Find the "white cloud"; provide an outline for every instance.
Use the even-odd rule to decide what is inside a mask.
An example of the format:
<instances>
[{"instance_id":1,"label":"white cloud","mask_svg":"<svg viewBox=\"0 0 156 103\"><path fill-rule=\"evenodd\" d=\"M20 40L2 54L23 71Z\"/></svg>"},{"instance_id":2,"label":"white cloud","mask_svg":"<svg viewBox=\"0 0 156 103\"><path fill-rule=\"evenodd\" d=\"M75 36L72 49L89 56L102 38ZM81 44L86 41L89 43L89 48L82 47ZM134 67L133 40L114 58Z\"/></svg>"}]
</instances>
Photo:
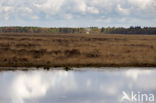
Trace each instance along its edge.
<instances>
[{"instance_id":1,"label":"white cloud","mask_svg":"<svg viewBox=\"0 0 156 103\"><path fill-rule=\"evenodd\" d=\"M154 0L25 0L0 0L0 18L3 20L14 20L14 18L18 18L24 21L27 21L24 19L28 18L34 20L39 20L39 18L44 21L44 19L48 20L49 18L49 22L52 18L53 20L57 20L60 18L69 19L67 20L73 19L78 20L77 18L81 19L79 20L83 20L86 18L91 18L96 21L97 20L104 16L106 20L107 19L109 18L114 19L111 17L122 18L127 18L127 17L135 20L136 18L140 20L137 22L143 21L143 22L147 21L151 21L151 19L156 19L156 1Z\"/></svg>"},{"instance_id":2,"label":"white cloud","mask_svg":"<svg viewBox=\"0 0 156 103\"><path fill-rule=\"evenodd\" d=\"M3 19L4 18L6 20L8 20L9 19L11 14L14 10L14 8L10 6L3 6L1 7L0 8L0 15L1 13L0 17L1 15Z\"/></svg>"},{"instance_id":3,"label":"white cloud","mask_svg":"<svg viewBox=\"0 0 156 103\"><path fill-rule=\"evenodd\" d=\"M73 15L69 14L65 14L64 17L66 19L72 19L73 17Z\"/></svg>"},{"instance_id":4,"label":"white cloud","mask_svg":"<svg viewBox=\"0 0 156 103\"><path fill-rule=\"evenodd\" d=\"M154 3L155 3L155 0L129 0L129 2L133 5L143 9L144 8L146 8L150 6Z\"/></svg>"},{"instance_id":5,"label":"white cloud","mask_svg":"<svg viewBox=\"0 0 156 103\"><path fill-rule=\"evenodd\" d=\"M20 6L19 11L25 13L30 13L30 14L34 11L30 8L26 7L21 7Z\"/></svg>"},{"instance_id":6,"label":"white cloud","mask_svg":"<svg viewBox=\"0 0 156 103\"><path fill-rule=\"evenodd\" d=\"M32 16L31 18L35 20L39 19L39 17L37 16Z\"/></svg>"},{"instance_id":7,"label":"white cloud","mask_svg":"<svg viewBox=\"0 0 156 103\"><path fill-rule=\"evenodd\" d=\"M94 7L88 7L87 10L89 13L95 14L99 14L100 13L98 9Z\"/></svg>"},{"instance_id":8,"label":"white cloud","mask_svg":"<svg viewBox=\"0 0 156 103\"><path fill-rule=\"evenodd\" d=\"M63 4L64 0L46 0L46 1L34 3L33 6L37 8L36 9L46 12L50 14L52 14L58 12L59 12L60 9ZM33 2L33 1L32 0L32 2Z\"/></svg>"},{"instance_id":9,"label":"white cloud","mask_svg":"<svg viewBox=\"0 0 156 103\"><path fill-rule=\"evenodd\" d=\"M122 8L121 5L117 5L117 9L119 13L126 15L128 15L130 13L128 9Z\"/></svg>"}]
</instances>

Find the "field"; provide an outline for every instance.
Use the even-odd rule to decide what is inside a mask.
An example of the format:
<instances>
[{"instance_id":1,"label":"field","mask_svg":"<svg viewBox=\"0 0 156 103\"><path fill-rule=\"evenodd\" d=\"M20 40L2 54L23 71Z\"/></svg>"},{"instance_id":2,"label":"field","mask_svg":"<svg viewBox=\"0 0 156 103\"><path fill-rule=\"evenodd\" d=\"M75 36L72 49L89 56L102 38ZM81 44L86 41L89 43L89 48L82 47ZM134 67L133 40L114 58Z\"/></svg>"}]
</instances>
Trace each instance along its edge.
<instances>
[{"instance_id":1,"label":"field","mask_svg":"<svg viewBox=\"0 0 156 103\"><path fill-rule=\"evenodd\" d=\"M117 35L95 34L97 35L91 34L41 34L43 33L37 34L30 34L22 33L18 34L12 33L7 34L1 33L0 36L0 67L46 67L44 68L53 67L130 67L128 66L135 67L145 67L143 66L156 67L156 36L152 35L148 36L149 35Z\"/></svg>"}]
</instances>

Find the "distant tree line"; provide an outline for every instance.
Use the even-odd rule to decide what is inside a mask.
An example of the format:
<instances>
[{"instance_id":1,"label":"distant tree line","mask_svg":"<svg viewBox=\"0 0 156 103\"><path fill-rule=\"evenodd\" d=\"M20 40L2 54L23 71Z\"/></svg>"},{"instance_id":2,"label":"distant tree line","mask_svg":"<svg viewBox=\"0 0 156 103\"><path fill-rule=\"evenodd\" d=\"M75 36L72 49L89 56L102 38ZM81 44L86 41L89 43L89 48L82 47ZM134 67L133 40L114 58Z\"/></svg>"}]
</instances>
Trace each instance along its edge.
<instances>
[{"instance_id":1,"label":"distant tree line","mask_svg":"<svg viewBox=\"0 0 156 103\"><path fill-rule=\"evenodd\" d=\"M17 33L15 32L20 33L84 33L85 32L85 28L48 28L34 27L0 27L0 33L4 33L13 32Z\"/></svg>"},{"instance_id":2,"label":"distant tree line","mask_svg":"<svg viewBox=\"0 0 156 103\"><path fill-rule=\"evenodd\" d=\"M113 34L156 34L156 27L145 27L141 28L140 26L136 26L136 27L131 26L130 28L124 28L120 27L116 28L112 27L113 28L107 27L109 28L102 28L101 31L102 33Z\"/></svg>"},{"instance_id":3,"label":"distant tree line","mask_svg":"<svg viewBox=\"0 0 156 103\"><path fill-rule=\"evenodd\" d=\"M118 27L104 27L100 28L96 27L80 28L49 28L33 27L0 27L0 33L6 33L10 32L21 33L88 33L86 34L93 33L97 33L112 34L156 34L156 27L146 27L140 28L142 27L138 26L135 27L132 26L128 28Z\"/></svg>"}]
</instances>

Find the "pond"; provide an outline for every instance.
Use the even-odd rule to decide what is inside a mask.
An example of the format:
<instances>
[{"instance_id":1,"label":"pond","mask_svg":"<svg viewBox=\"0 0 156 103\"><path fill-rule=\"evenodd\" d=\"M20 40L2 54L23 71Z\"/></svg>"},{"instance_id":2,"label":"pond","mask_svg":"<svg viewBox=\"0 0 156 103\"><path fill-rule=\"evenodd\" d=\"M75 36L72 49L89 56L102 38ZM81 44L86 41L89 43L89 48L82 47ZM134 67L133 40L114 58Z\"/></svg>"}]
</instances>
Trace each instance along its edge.
<instances>
[{"instance_id":1,"label":"pond","mask_svg":"<svg viewBox=\"0 0 156 103\"><path fill-rule=\"evenodd\" d=\"M0 103L123 103L147 103L145 102L155 103L156 89L156 69L150 69L134 68L126 69L108 68L98 69L96 68L88 69L82 68L84 69L78 69L69 71L61 70L52 70L48 71L44 70L19 71L4 71L0 72Z\"/></svg>"}]
</instances>

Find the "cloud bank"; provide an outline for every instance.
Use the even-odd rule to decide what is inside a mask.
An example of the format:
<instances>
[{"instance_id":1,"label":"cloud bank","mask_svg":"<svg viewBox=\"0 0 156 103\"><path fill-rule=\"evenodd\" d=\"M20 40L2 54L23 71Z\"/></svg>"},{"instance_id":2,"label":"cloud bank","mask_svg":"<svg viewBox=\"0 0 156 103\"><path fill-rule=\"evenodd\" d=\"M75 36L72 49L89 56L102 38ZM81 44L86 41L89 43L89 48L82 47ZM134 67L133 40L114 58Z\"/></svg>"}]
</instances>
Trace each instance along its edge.
<instances>
[{"instance_id":1,"label":"cloud bank","mask_svg":"<svg viewBox=\"0 0 156 103\"><path fill-rule=\"evenodd\" d=\"M156 26L156 1L154 0L0 0L0 18L1 20L0 25L22 25L53 26L108 26L128 26L133 25L152 26Z\"/></svg>"}]
</instances>

